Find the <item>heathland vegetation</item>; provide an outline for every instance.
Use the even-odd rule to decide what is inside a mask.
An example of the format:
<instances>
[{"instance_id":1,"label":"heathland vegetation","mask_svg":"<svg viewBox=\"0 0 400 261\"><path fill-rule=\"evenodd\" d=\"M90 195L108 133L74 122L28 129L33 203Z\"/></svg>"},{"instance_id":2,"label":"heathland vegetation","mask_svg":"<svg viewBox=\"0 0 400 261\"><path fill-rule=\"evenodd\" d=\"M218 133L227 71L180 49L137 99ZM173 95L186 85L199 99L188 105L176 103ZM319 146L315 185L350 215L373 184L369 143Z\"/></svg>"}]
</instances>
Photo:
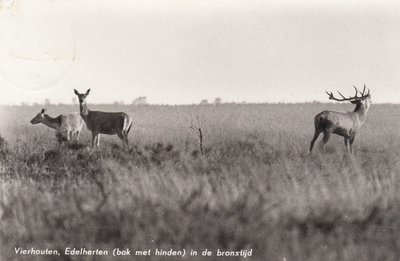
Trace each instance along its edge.
<instances>
[{"instance_id":1,"label":"heathland vegetation","mask_svg":"<svg viewBox=\"0 0 400 261\"><path fill-rule=\"evenodd\" d=\"M157 249L182 251L197 250L200 256L185 257L189 260L203 260L200 254L203 250L232 252L252 249L252 260L398 260L400 251L400 175L400 136L399 105L374 104L354 144L354 155L346 153L342 136L333 136L322 154L316 148L310 156L309 147L314 131L314 115L325 109L344 111L354 109L350 104L229 104L194 106L133 106L91 105L92 110L125 111L132 117L133 123L129 136L130 149L125 148L116 136L102 136L101 148L89 153L91 135L84 126L79 142L58 150L53 130L44 126L32 126L30 120L41 107L25 106L5 106L1 108L0 181L0 260L131 260L179 260L183 258L150 256L137 258L62 256L58 259L39 256L16 256L13 248L58 249L62 254L66 247L72 248L101 249L111 251L115 248L144 251ZM47 111L53 115L79 110L78 106L60 106L48 106ZM200 127L202 135L202 150L199 141ZM225 260L237 260L234 256Z\"/></svg>"}]
</instances>

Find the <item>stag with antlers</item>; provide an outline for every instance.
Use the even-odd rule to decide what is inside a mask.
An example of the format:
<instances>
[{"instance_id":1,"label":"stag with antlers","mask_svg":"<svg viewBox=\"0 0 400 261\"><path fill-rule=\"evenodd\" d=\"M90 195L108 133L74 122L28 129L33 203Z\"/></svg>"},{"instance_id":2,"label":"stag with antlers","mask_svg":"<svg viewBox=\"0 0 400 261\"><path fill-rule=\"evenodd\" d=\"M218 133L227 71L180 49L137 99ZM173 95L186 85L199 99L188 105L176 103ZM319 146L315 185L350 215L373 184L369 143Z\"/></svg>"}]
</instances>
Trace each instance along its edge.
<instances>
[{"instance_id":1,"label":"stag with antlers","mask_svg":"<svg viewBox=\"0 0 400 261\"><path fill-rule=\"evenodd\" d=\"M370 89L366 94L366 87L364 83L364 88L361 93L355 86L353 86L356 92L354 96L347 98L338 91L339 95L343 98L335 98L332 92L327 92L329 99L341 102L344 101L348 101L356 105L354 111L345 113L333 111L324 111L316 115L314 119L315 127L315 132L310 147L310 154L315 142L322 132L324 136L320 144L321 148L327 143L332 133L339 135L344 137L344 142L347 150L351 153L353 152L352 145L354 141L356 134L366 119L366 116L371 103Z\"/></svg>"}]
</instances>

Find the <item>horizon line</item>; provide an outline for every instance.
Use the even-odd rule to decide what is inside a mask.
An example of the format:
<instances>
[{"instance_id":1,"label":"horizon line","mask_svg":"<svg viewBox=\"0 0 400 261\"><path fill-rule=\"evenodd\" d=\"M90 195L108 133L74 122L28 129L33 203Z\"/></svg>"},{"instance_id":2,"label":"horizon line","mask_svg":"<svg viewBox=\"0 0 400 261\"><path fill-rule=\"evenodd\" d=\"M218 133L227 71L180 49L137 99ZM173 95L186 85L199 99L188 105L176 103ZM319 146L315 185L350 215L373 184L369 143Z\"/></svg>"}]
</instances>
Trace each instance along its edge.
<instances>
[{"instance_id":1,"label":"horizon line","mask_svg":"<svg viewBox=\"0 0 400 261\"><path fill-rule=\"evenodd\" d=\"M274 102L248 102L244 101L240 102L224 102L218 103L210 102L205 104L199 103L185 103L179 104L157 103L149 103L141 104L127 103L115 101L111 103L87 103L88 105L92 105L96 106L100 105L113 106L206 106L237 105L261 105L292 104L348 104L350 103L334 102L307 101L299 102L286 102L282 101ZM0 104L0 107L38 107L43 106L41 107L52 106L76 106L80 104L76 103L77 104L69 103L58 103L40 104L35 102L29 103L22 102L19 104ZM400 105L400 102L374 102L374 105Z\"/></svg>"}]
</instances>

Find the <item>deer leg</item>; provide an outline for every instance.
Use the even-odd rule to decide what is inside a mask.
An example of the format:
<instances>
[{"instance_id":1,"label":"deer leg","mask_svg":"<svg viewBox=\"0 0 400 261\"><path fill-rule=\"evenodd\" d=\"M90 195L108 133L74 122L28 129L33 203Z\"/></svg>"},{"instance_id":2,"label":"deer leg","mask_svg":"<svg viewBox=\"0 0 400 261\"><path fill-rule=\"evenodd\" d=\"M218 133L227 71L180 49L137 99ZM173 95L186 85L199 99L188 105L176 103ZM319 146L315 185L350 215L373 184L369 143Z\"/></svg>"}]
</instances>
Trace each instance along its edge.
<instances>
[{"instance_id":1,"label":"deer leg","mask_svg":"<svg viewBox=\"0 0 400 261\"><path fill-rule=\"evenodd\" d=\"M77 131L73 131L72 134L72 139L75 143L77 141L78 133Z\"/></svg>"},{"instance_id":2,"label":"deer leg","mask_svg":"<svg viewBox=\"0 0 400 261\"><path fill-rule=\"evenodd\" d=\"M123 139L126 144L127 148L129 149L129 145L128 140L127 133L123 133Z\"/></svg>"},{"instance_id":3,"label":"deer leg","mask_svg":"<svg viewBox=\"0 0 400 261\"><path fill-rule=\"evenodd\" d=\"M99 147L100 143L100 134L97 134L97 147Z\"/></svg>"},{"instance_id":4,"label":"deer leg","mask_svg":"<svg viewBox=\"0 0 400 261\"><path fill-rule=\"evenodd\" d=\"M92 150L95 146L97 137L97 133L92 132L92 148L91 148Z\"/></svg>"},{"instance_id":5,"label":"deer leg","mask_svg":"<svg viewBox=\"0 0 400 261\"><path fill-rule=\"evenodd\" d=\"M61 133L57 131L56 132L57 145L57 149L60 150L61 148L61 144L62 146L61 142L62 143Z\"/></svg>"},{"instance_id":6,"label":"deer leg","mask_svg":"<svg viewBox=\"0 0 400 261\"><path fill-rule=\"evenodd\" d=\"M118 133L117 135L126 145L129 150L129 148L128 139L126 134L124 133L126 132L121 131L123 132Z\"/></svg>"},{"instance_id":7,"label":"deer leg","mask_svg":"<svg viewBox=\"0 0 400 261\"><path fill-rule=\"evenodd\" d=\"M75 132L75 140L78 141L80 135L80 131L79 130Z\"/></svg>"},{"instance_id":8,"label":"deer leg","mask_svg":"<svg viewBox=\"0 0 400 261\"><path fill-rule=\"evenodd\" d=\"M314 136L311 142L310 147L310 153L311 153L315 142L318 138L321 132L319 130L315 130Z\"/></svg>"},{"instance_id":9,"label":"deer leg","mask_svg":"<svg viewBox=\"0 0 400 261\"><path fill-rule=\"evenodd\" d=\"M348 144L350 139L349 137L344 137L345 146L347 151L350 152Z\"/></svg>"},{"instance_id":10,"label":"deer leg","mask_svg":"<svg viewBox=\"0 0 400 261\"><path fill-rule=\"evenodd\" d=\"M353 151L352 145L355 139L355 135L354 135L350 137L350 152L352 155Z\"/></svg>"},{"instance_id":11,"label":"deer leg","mask_svg":"<svg viewBox=\"0 0 400 261\"><path fill-rule=\"evenodd\" d=\"M128 149L129 151L129 144L127 135L125 135L125 141Z\"/></svg>"},{"instance_id":12,"label":"deer leg","mask_svg":"<svg viewBox=\"0 0 400 261\"><path fill-rule=\"evenodd\" d=\"M73 132L70 130L68 130L67 135L67 141L70 142L73 140Z\"/></svg>"},{"instance_id":13,"label":"deer leg","mask_svg":"<svg viewBox=\"0 0 400 261\"><path fill-rule=\"evenodd\" d=\"M64 140L61 136L58 140L58 148L57 146L58 150L61 150L63 146L64 142Z\"/></svg>"},{"instance_id":14,"label":"deer leg","mask_svg":"<svg viewBox=\"0 0 400 261\"><path fill-rule=\"evenodd\" d=\"M331 134L332 133L328 131L324 131L324 135L323 138L320 143L320 148L323 149L325 144L327 143L330 138Z\"/></svg>"}]
</instances>

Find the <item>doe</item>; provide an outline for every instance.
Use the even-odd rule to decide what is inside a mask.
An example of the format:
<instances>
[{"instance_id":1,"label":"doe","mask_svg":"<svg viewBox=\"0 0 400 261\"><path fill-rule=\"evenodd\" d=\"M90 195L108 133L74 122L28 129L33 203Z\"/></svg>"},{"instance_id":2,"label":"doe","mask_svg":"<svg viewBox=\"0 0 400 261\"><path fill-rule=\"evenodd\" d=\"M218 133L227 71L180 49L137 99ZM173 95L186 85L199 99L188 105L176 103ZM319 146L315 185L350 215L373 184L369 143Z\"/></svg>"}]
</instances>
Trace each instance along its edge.
<instances>
[{"instance_id":1,"label":"doe","mask_svg":"<svg viewBox=\"0 0 400 261\"><path fill-rule=\"evenodd\" d=\"M60 147L63 141L77 141L81 130L82 129L83 121L80 115L77 113L62 114L54 118L46 114L44 107L31 121L32 124L36 124L41 123L51 128L56 130L56 137Z\"/></svg>"},{"instance_id":2,"label":"doe","mask_svg":"<svg viewBox=\"0 0 400 261\"><path fill-rule=\"evenodd\" d=\"M132 121L129 115L123 112L113 112L93 111L89 110L86 103L86 99L89 94L90 90L89 88L85 94L81 94L76 90L74 89L75 94L78 96L80 105L80 113L88 129L92 134L92 149L96 146L98 147L100 143L100 134L117 135L126 145L129 150L128 134L132 125Z\"/></svg>"}]
</instances>

